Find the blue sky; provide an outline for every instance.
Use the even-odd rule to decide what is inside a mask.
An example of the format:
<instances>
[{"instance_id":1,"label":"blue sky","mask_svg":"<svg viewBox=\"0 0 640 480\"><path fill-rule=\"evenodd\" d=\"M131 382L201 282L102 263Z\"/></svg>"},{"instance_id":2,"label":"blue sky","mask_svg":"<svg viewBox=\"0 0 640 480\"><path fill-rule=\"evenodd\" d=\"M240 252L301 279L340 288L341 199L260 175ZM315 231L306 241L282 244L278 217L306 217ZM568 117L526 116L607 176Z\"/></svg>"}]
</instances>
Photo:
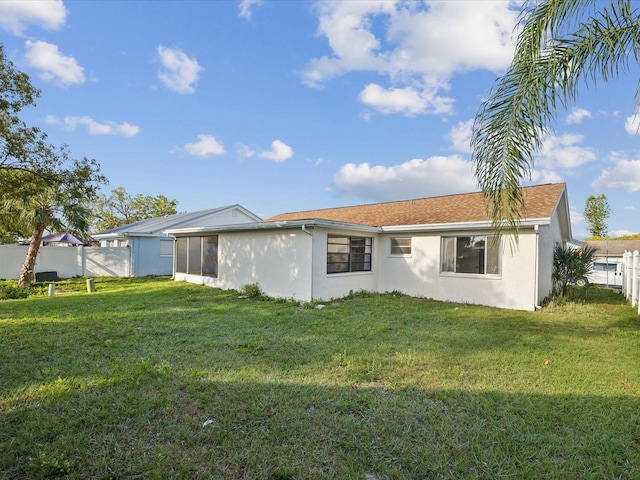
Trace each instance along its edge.
<instances>
[{"instance_id":1,"label":"blue sky","mask_svg":"<svg viewBox=\"0 0 640 480\"><path fill-rule=\"evenodd\" d=\"M231 1L4 1L0 1L0 27L6 55L42 92L36 107L23 111L22 119L45 130L52 144L67 144L74 157L96 158L110 182L104 193L122 185L130 194L163 195L178 200L178 211L193 211L238 203L264 218L283 212L477 191L470 161L469 142L471 122L493 82L510 63L520 2L498 1ZM587 231L582 215L587 196L605 193L610 203L609 231L613 234L640 233L640 115L636 116L635 96L640 69L636 66L615 81L581 89L577 102L561 113L537 158L531 183L567 182L574 238L583 238Z\"/></svg>"}]
</instances>

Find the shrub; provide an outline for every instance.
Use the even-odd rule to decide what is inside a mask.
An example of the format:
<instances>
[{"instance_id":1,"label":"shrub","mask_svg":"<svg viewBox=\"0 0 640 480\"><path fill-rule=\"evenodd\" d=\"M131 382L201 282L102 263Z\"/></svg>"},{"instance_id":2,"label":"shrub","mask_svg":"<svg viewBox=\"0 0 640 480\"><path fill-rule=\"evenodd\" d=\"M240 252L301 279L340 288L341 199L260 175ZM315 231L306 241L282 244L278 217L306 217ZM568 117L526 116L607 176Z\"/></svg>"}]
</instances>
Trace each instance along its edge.
<instances>
[{"instance_id":1,"label":"shrub","mask_svg":"<svg viewBox=\"0 0 640 480\"><path fill-rule=\"evenodd\" d=\"M568 246L556 245L554 250L553 269L552 273L553 283L553 294L556 296L562 296L566 295L571 284L584 285L588 284L587 276L593 268L593 262L596 251L595 247L586 246L582 248L572 248Z\"/></svg>"},{"instance_id":2,"label":"shrub","mask_svg":"<svg viewBox=\"0 0 640 480\"><path fill-rule=\"evenodd\" d=\"M241 294L246 297L252 298L256 298L261 296L264 294L257 283L255 284L247 284L242 287Z\"/></svg>"},{"instance_id":3,"label":"shrub","mask_svg":"<svg viewBox=\"0 0 640 480\"><path fill-rule=\"evenodd\" d=\"M6 284L4 285L0 285L0 300L15 299L23 299L28 297L30 293L29 289L24 287L20 287L17 285Z\"/></svg>"}]
</instances>

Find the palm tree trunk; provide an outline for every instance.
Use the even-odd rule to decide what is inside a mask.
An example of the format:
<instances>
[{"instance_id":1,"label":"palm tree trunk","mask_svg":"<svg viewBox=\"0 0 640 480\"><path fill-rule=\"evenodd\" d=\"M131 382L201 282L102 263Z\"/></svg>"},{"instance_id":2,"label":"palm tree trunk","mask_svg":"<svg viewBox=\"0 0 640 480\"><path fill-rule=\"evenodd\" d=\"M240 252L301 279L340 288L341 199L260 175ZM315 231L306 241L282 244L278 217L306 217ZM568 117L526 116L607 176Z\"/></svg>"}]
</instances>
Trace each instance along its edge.
<instances>
[{"instance_id":1,"label":"palm tree trunk","mask_svg":"<svg viewBox=\"0 0 640 480\"><path fill-rule=\"evenodd\" d=\"M19 278L18 285L22 287L30 287L32 282L33 282L35 265L37 257L42 240L43 234L45 229L45 225L38 225L33 234L27 253L25 261L21 269Z\"/></svg>"}]
</instances>

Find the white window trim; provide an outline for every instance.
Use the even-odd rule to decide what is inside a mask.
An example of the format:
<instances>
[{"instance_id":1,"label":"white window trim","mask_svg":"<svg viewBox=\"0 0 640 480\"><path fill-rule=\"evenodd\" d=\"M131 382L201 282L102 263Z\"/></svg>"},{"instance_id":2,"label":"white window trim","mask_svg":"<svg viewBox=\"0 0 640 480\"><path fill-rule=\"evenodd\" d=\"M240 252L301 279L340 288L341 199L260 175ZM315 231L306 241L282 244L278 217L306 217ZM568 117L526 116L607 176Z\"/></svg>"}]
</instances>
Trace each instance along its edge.
<instances>
[{"instance_id":1,"label":"white window trim","mask_svg":"<svg viewBox=\"0 0 640 480\"><path fill-rule=\"evenodd\" d=\"M450 272L442 270L442 263L443 243L445 238L455 238L471 236L483 236L488 239L490 237L495 235L487 234L467 233L469 234L445 235L441 235L440 240L439 267L439 272L440 276L462 278L494 280L498 280L502 278L503 262L502 247L502 243L499 239L498 266L499 273L495 274L489 273L472 273ZM485 268L486 270L487 258L487 252L485 248ZM488 240L486 242L488 245Z\"/></svg>"}]
</instances>

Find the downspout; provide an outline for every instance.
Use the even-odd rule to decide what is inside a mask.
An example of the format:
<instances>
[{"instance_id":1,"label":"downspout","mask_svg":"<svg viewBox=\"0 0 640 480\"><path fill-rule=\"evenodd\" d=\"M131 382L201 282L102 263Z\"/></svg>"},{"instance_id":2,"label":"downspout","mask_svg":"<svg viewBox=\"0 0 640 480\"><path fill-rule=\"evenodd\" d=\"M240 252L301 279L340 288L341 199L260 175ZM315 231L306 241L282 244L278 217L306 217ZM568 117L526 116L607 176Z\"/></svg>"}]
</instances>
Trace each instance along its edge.
<instances>
[{"instance_id":1,"label":"downspout","mask_svg":"<svg viewBox=\"0 0 640 480\"><path fill-rule=\"evenodd\" d=\"M129 277L133 277L134 269L134 246L135 240L134 242L134 237L131 237L131 241L127 241L127 246L129 249Z\"/></svg>"},{"instance_id":2,"label":"downspout","mask_svg":"<svg viewBox=\"0 0 640 480\"><path fill-rule=\"evenodd\" d=\"M539 225L534 225L534 230L536 237L535 255L534 276L534 300L533 304L534 306L534 310L540 309L542 307L538 305L539 291L539 250L540 246Z\"/></svg>"},{"instance_id":3,"label":"downspout","mask_svg":"<svg viewBox=\"0 0 640 480\"><path fill-rule=\"evenodd\" d=\"M306 225L303 224L301 228L303 232L311 237L311 268L310 291L310 300L312 301L314 297L314 270L313 266L314 262L313 263L314 249L314 237L313 233L306 229Z\"/></svg>"}]
</instances>

